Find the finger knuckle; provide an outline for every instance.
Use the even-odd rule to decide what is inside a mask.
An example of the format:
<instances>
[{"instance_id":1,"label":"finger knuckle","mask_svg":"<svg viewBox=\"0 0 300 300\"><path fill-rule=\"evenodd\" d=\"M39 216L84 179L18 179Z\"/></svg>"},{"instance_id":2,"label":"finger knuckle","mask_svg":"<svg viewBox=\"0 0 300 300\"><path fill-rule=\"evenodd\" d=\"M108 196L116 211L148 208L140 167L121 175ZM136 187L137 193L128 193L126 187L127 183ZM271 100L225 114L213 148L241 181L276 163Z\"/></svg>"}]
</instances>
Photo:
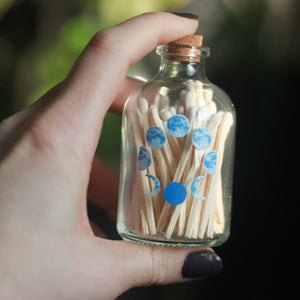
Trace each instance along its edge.
<instances>
[{"instance_id":1,"label":"finger knuckle","mask_svg":"<svg viewBox=\"0 0 300 300\"><path fill-rule=\"evenodd\" d=\"M150 256L149 262L150 260L150 266L149 270L148 279L145 284L145 286L155 285L159 285L164 283L166 281L166 277L168 272L168 266L164 251L160 248L154 247L152 248L149 254Z\"/></svg>"},{"instance_id":2,"label":"finger knuckle","mask_svg":"<svg viewBox=\"0 0 300 300\"><path fill-rule=\"evenodd\" d=\"M148 12L150 13L145 13L145 16L149 18L150 22L154 25L161 24L161 19L164 14L165 13L159 12Z\"/></svg>"},{"instance_id":3,"label":"finger knuckle","mask_svg":"<svg viewBox=\"0 0 300 300\"><path fill-rule=\"evenodd\" d=\"M110 55L115 54L121 51L123 42L121 38L117 35L113 29L114 28L109 28L100 31L95 34L91 40L89 44L89 47L97 51L104 52Z\"/></svg>"},{"instance_id":4,"label":"finger knuckle","mask_svg":"<svg viewBox=\"0 0 300 300\"><path fill-rule=\"evenodd\" d=\"M154 11L155 12L148 12L143 14L143 16L145 16L151 18L155 20L160 19L161 15L163 14L162 12L158 12Z\"/></svg>"},{"instance_id":5,"label":"finger knuckle","mask_svg":"<svg viewBox=\"0 0 300 300\"><path fill-rule=\"evenodd\" d=\"M42 120L38 119L39 120L35 120L30 124L29 125L27 129L27 133L25 137L27 138L31 145L31 148L36 150L40 152L49 153L51 152L54 153L56 152L55 142L51 134L50 130L51 126Z\"/></svg>"}]
</instances>

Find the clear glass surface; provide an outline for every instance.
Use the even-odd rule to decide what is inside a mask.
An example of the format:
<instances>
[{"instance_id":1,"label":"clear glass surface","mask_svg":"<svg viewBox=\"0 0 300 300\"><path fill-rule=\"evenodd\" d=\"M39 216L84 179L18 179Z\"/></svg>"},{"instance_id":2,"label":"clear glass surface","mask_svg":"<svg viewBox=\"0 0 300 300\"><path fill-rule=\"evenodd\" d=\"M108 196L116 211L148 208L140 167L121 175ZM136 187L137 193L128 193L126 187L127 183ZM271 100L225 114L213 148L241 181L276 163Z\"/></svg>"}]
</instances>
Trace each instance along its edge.
<instances>
[{"instance_id":1,"label":"clear glass surface","mask_svg":"<svg viewBox=\"0 0 300 300\"><path fill-rule=\"evenodd\" d=\"M124 108L122 130L122 151L117 229L120 235L126 240L149 244L184 247L201 246L216 246L222 244L229 236L232 193L233 165L235 133L235 109L227 94L208 80L205 73L205 59L209 52L202 51L198 61L183 59L176 60L168 57L166 49L159 48L157 52L163 57L158 75L150 82L143 85L129 97Z\"/></svg>"}]
</instances>

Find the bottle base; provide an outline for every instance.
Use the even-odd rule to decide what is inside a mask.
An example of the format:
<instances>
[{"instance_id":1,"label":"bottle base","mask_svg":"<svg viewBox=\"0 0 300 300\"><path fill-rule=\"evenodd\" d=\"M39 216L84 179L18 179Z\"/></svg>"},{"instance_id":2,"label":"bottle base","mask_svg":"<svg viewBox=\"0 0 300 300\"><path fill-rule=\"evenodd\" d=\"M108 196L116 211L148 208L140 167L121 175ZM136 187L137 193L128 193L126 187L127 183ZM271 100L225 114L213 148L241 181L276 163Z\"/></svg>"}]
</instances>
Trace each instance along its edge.
<instances>
[{"instance_id":1,"label":"bottle base","mask_svg":"<svg viewBox=\"0 0 300 300\"><path fill-rule=\"evenodd\" d=\"M123 240L134 242L141 244L158 246L171 247L204 247L208 246L213 247L219 246L225 242L228 238L230 234L223 233L222 235L216 236L213 238L196 239L178 238L167 239L163 236L140 236L136 234L132 233L126 233L122 232L119 233Z\"/></svg>"}]
</instances>

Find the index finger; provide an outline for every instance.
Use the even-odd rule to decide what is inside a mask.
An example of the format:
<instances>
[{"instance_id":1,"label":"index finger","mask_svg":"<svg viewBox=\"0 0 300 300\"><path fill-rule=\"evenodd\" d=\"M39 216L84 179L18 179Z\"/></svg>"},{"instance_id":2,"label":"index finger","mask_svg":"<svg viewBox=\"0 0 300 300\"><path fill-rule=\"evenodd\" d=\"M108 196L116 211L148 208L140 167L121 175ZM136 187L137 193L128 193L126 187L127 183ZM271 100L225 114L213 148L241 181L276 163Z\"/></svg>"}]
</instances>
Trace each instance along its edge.
<instances>
[{"instance_id":1,"label":"index finger","mask_svg":"<svg viewBox=\"0 0 300 300\"><path fill-rule=\"evenodd\" d=\"M123 89L128 67L145 55L158 45L170 42L184 36L194 33L198 25L198 21L168 13L156 12L138 16L118 25L99 32L94 36L76 62L70 73L62 83L59 94L54 97L45 97L48 109L43 109L43 123L47 128L47 137L56 136L60 140L68 140L67 146L77 145L76 150L91 161L96 150L104 116L118 94ZM50 127L47 120L52 119L54 115L60 122L52 122ZM118 104L111 109L119 110ZM119 105L125 99L119 98ZM64 124L64 130L60 127Z\"/></svg>"},{"instance_id":2,"label":"index finger","mask_svg":"<svg viewBox=\"0 0 300 300\"><path fill-rule=\"evenodd\" d=\"M123 81L125 80L128 67L143 57L158 45L170 42L184 36L195 32L198 24L197 20L188 19L168 13L158 12L141 15L128 20L114 27L98 32L92 39L76 63L67 79L68 85L76 96L72 98L71 107L70 109L75 110L80 114L87 113L90 120L94 118L99 120L99 113L104 115L118 93Z\"/></svg>"}]
</instances>

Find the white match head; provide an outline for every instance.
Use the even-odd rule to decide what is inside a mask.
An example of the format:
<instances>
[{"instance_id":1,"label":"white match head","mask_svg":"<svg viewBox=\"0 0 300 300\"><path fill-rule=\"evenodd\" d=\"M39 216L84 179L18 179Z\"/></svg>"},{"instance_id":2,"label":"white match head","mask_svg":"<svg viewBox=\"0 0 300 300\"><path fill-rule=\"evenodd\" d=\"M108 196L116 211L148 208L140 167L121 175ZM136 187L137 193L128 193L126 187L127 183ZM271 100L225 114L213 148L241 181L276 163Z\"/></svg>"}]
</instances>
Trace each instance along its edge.
<instances>
[{"instance_id":1,"label":"white match head","mask_svg":"<svg viewBox=\"0 0 300 300\"><path fill-rule=\"evenodd\" d=\"M203 107L199 107L196 112L195 118L199 120L205 121L206 120L210 117L210 114L209 109L205 106L201 106Z\"/></svg>"},{"instance_id":2,"label":"white match head","mask_svg":"<svg viewBox=\"0 0 300 300\"><path fill-rule=\"evenodd\" d=\"M177 113L180 114L184 115L185 110L184 107L185 106L180 105L177 110Z\"/></svg>"},{"instance_id":3,"label":"white match head","mask_svg":"<svg viewBox=\"0 0 300 300\"><path fill-rule=\"evenodd\" d=\"M185 96L185 105L187 109L196 105L196 95L195 90L188 90Z\"/></svg>"},{"instance_id":4,"label":"white match head","mask_svg":"<svg viewBox=\"0 0 300 300\"><path fill-rule=\"evenodd\" d=\"M201 81L197 80L195 80L195 87L198 88L202 89L203 87L203 83Z\"/></svg>"},{"instance_id":5,"label":"white match head","mask_svg":"<svg viewBox=\"0 0 300 300\"><path fill-rule=\"evenodd\" d=\"M161 119L164 119L162 120L167 121L171 116L172 118L172 116L171 112L167 109L163 109L160 111L160 115Z\"/></svg>"},{"instance_id":6,"label":"white match head","mask_svg":"<svg viewBox=\"0 0 300 300\"><path fill-rule=\"evenodd\" d=\"M208 121L207 128L211 130L215 128L218 124L220 120L221 117L219 113L216 113L212 114Z\"/></svg>"},{"instance_id":7,"label":"white match head","mask_svg":"<svg viewBox=\"0 0 300 300\"><path fill-rule=\"evenodd\" d=\"M206 105L206 103L203 96L201 95L197 96L196 97L196 102L199 107Z\"/></svg>"},{"instance_id":8,"label":"white match head","mask_svg":"<svg viewBox=\"0 0 300 300\"><path fill-rule=\"evenodd\" d=\"M185 90L181 90L180 95L180 99L183 103L185 100L185 96L187 91L184 89Z\"/></svg>"},{"instance_id":9,"label":"white match head","mask_svg":"<svg viewBox=\"0 0 300 300\"><path fill-rule=\"evenodd\" d=\"M161 95L159 93L155 95L154 100L154 104L157 108L159 106L159 102L160 102Z\"/></svg>"},{"instance_id":10,"label":"white match head","mask_svg":"<svg viewBox=\"0 0 300 300\"><path fill-rule=\"evenodd\" d=\"M207 102L211 102L213 97L213 90L211 89L204 89L203 92L205 101Z\"/></svg>"},{"instance_id":11,"label":"white match head","mask_svg":"<svg viewBox=\"0 0 300 300\"><path fill-rule=\"evenodd\" d=\"M194 89L195 85L195 84L194 80L190 79L186 81L186 85L189 90L190 90Z\"/></svg>"},{"instance_id":12,"label":"white match head","mask_svg":"<svg viewBox=\"0 0 300 300\"><path fill-rule=\"evenodd\" d=\"M170 105L170 101L168 96L166 95L161 97L160 98L158 106L159 111L160 110L166 108L166 109L169 108Z\"/></svg>"},{"instance_id":13,"label":"white match head","mask_svg":"<svg viewBox=\"0 0 300 300\"><path fill-rule=\"evenodd\" d=\"M191 107L188 112L188 117L191 122L194 118L197 110L197 108L195 107Z\"/></svg>"},{"instance_id":14,"label":"white match head","mask_svg":"<svg viewBox=\"0 0 300 300\"><path fill-rule=\"evenodd\" d=\"M149 110L150 112L156 120L160 119L157 108L155 107L157 106L151 105Z\"/></svg>"},{"instance_id":15,"label":"white match head","mask_svg":"<svg viewBox=\"0 0 300 300\"><path fill-rule=\"evenodd\" d=\"M177 113L175 107L171 106L170 109L170 111L172 115L176 115Z\"/></svg>"},{"instance_id":16,"label":"white match head","mask_svg":"<svg viewBox=\"0 0 300 300\"><path fill-rule=\"evenodd\" d=\"M148 112L148 102L144 97L140 97L138 101L139 103L139 107L142 113L144 114Z\"/></svg>"}]
</instances>

